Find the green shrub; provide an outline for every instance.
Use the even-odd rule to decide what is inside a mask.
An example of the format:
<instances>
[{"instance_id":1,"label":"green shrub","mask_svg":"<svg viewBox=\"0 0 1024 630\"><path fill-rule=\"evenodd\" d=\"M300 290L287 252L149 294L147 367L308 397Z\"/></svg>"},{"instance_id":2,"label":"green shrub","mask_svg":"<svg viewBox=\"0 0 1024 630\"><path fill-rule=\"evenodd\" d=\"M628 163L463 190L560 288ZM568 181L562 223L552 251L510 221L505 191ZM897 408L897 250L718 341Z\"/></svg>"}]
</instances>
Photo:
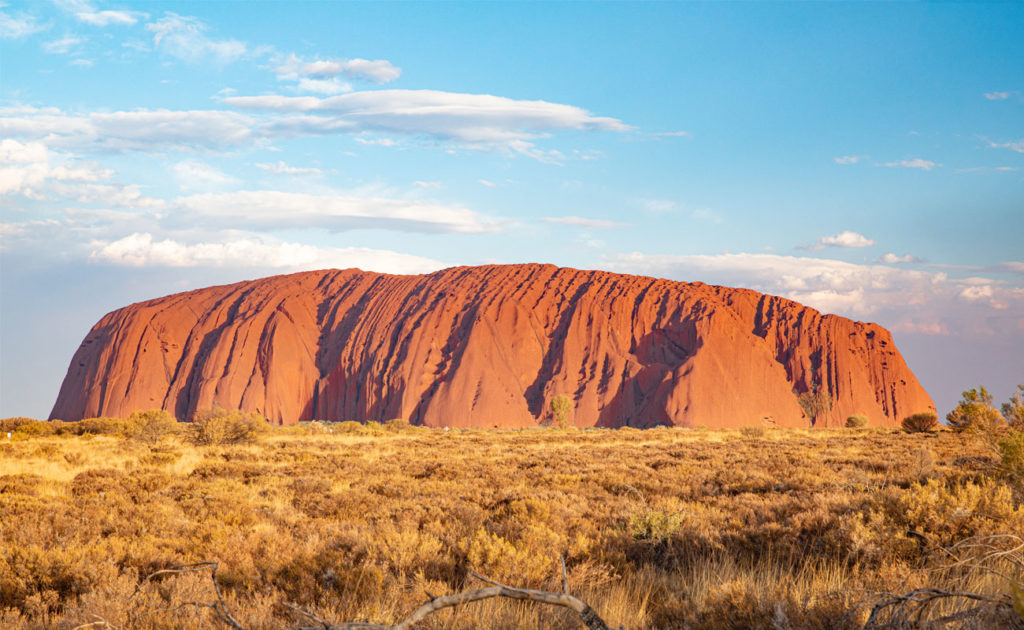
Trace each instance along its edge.
<instances>
[{"instance_id":1,"label":"green shrub","mask_svg":"<svg viewBox=\"0 0 1024 630\"><path fill-rule=\"evenodd\" d=\"M193 421L192 432L192 441L198 445L241 444L254 442L260 433L266 432L269 428L266 418L257 412L246 413L239 410L228 411L219 407L198 411Z\"/></svg>"},{"instance_id":2,"label":"green shrub","mask_svg":"<svg viewBox=\"0 0 1024 630\"><path fill-rule=\"evenodd\" d=\"M865 414L855 414L848 417L845 421L845 426L848 428L858 429L867 427L869 420Z\"/></svg>"},{"instance_id":3,"label":"green shrub","mask_svg":"<svg viewBox=\"0 0 1024 630\"><path fill-rule=\"evenodd\" d=\"M391 432L399 433L408 430L411 426L409 422L402 418L396 418L386 422L384 425L385 429Z\"/></svg>"},{"instance_id":4,"label":"green shrub","mask_svg":"<svg viewBox=\"0 0 1024 630\"><path fill-rule=\"evenodd\" d=\"M53 435L55 432L55 428L50 422L42 421L31 421L31 422L20 424L13 430L13 437L41 437Z\"/></svg>"},{"instance_id":5,"label":"green shrub","mask_svg":"<svg viewBox=\"0 0 1024 630\"><path fill-rule=\"evenodd\" d=\"M910 433L920 433L932 431L938 427L937 415L933 412L919 412L906 417L901 421L901 425L904 430Z\"/></svg>"},{"instance_id":6,"label":"green shrub","mask_svg":"<svg viewBox=\"0 0 1024 630\"><path fill-rule=\"evenodd\" d=\"M1000 457L1000 471L1012 480L1018 483L1024 482L1024 431L1010 431L1005 437L997 442L997 447Z\"/></svg>"},{"instance_id":7,"label":"green shrub","mask_svg":"<svg viewBox=\"0 0 1024 630\"><path fill-rule=\"evenodd\" d=\"M127 435L129 432L129 424L127 420L120 418L108 417L87 418L78 422L66 423L62 430L78 435Z\"/></svg>"},{"instance_id":8,"label":"green shrub","mask_svg":"<svg viewBox=\"0 0 1024 630\"><path fill-rule=\"evenodd\" d=\"M128 436L148 445L156 445L165 437L174 433L177 429L177 420L167 411L160 409L145 411L136 411L128 418Z\"/></svg>"},{"instance_id":9,"label":"green shrub","mask_svg":"<svg viewBox=\"0 0 1024 630\"><path fill-rule=\"evenodd\" d=\"M553 397L550 402L549 407L555 423L559 428L564 429L569 426L569 415L573 407L572 400L568 395L560 394Z\"/></svg>"},{"instance_id":10,"label":"green shrub","mask_svg":"<svg viewBox=\"0 0 1024 630\"><path fill-rule=\"evenodd\" d=\"M1024 430L1024 385L1018 385L1016 390L1007 403L1003 403L1001 407L1003 418L1010 426L1018 430Z\"/></svg>"},{"instance_id":11,"label":"green shrub","mask_svg":"<svg viewBox=\"0 0 1024 630\"><path fill-rule=\"evenodd\" d=\"M362 432L366 429L363 424L355 421L344 421L337 424L337 431L340 433L357 433Z\"/></svg>"},{"instance_id":12,"label":"green shrub","mask_svg":"<svg viewBox=\"0 0 1024 630\"><path fill-rule=\"evenodd\" d=\"M977 389L970 389L963 392L961 401L946 417L947 423L950 427L959 432L968 430L985 432L1003 424L1003 418L999 411L992 406L993 398L983 385Z\"/></svg>"},{"instance_id":13,"label":"green shrub","mask_svg":"<svg viewBox=\"0 0 1024 630\"><path fill-rule=\"evenodd\" d=\"M0 432L4 433L8 432L12 432L19 426L35 422L37 422L37 420L33 418L23 417L12 417L8 418L0 419Z\"/></svg>"}]
</instances>

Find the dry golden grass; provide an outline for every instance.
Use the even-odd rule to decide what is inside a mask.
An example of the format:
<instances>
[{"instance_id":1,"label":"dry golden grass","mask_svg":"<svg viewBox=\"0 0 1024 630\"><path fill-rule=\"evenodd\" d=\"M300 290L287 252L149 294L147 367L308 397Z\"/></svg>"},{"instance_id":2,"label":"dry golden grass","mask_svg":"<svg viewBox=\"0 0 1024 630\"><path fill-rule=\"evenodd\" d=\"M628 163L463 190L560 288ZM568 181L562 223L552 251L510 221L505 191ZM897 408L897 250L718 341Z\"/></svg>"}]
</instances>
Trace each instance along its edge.
<instances>
[{"instance_id":1,"label":"dry golden grass","mask_svg":"<svg viewBox=\"0 0 1024 630\"><path fill-rule=\"evenodd\" d=\"M1019 566L1000 560L1004 577L952 568L944 548L994 533L1024 536L1024 512L1013 489L995 475L997 461L981 444L948 432L910 435L881 429L793 431L621 430L434 431L394 425L387 427L292 427L263 434L255 444L195 447L173 435L156 446L114 436L20 436L0 443L0 628L68 628L103 621L119 628L215 627L211 611L186 603L214 601L207 572L144 578L156 571L201 561L216 561L229 608L247 629L296 627L302 620L280 603L292 602L330 620L395 623L429 597L480 586L467 577L470 569L515 586L560 591L559 556L566 558L570 591L594 607L611 626L630 628L861 628L880 592L903 593L926 585L998 595L1023 579ZM420 624L424 628L573 628L571 613L507 600L490 600L438 613Z\"/></svg>"}]
</instances>

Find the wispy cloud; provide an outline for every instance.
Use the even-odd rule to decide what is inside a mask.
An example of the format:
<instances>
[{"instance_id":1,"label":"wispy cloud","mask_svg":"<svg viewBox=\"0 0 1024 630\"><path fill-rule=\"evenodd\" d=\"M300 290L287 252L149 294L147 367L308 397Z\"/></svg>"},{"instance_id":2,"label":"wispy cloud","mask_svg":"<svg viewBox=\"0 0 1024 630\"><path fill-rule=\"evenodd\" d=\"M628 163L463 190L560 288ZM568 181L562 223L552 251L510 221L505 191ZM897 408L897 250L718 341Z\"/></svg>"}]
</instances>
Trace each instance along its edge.
<instances>
[{"instance_id":1,"label":"wispy cloud","mask_svg":"<svg viewBox=\"0 0 1024 630\"><path fill-rule=\"evenodd\" d=\"M55 0L55 4L66 12L74 16L77 20L94 26L103 27L111 25L124 25L128 26L136 24L141 19L146 19L148 14L136 11L116 10L97 10L94 5L86 0Z\"/></svg>"},{"instance_id":2,"label":"wispy cloud","mask_svg":"<svg viewBox=\"0 0 1024 630\"><path fill-rule=\"evenodd\" d=\"M243 224L256 231L315 228L338 232L357 229L379 229L414 232L441 233L474 233L496 231L499 227L497 222L465 208L428 201L345 194L323 194L319 195L268 190L245 190L226 193L209 193L182 197L170 202L176 213L169 221L174 225L199 225L224 229Z\"/></svg>"},{"instance_id":3,"label":"wispy cloud","mask_svg":"<svg viewBox=\"0 0 1024 630\"><path fill-rule=\"evenodd\" d=\"M786 297L826 312L859 317L885 312L896 327L927 327L931 334L937 334L946 323L936 319L936 313L941 313L965 332L971 327L976 334L988 334L991 326L1016 326L1016 319L996 320L984 317L984 313L1008 312L1013 307L1024 309L1024 289L953 279L944 274L882 265L850 263L831 259L767 254L659 255L633 253L605 256L606 265L614 270L689 281L697 280L730 286L740 286Z\"/></svg>"},{"instance_id":4,"label":"wispy cloud","mask_svg":"<svg viewBox=\"0 0 1024 630\"><path fill-rule=\"evenodd\" d=\"M305 61L292 53L275 68L275 72L281 80L299 81L302 77L310 77L316 79L330 79L342 76L355 80L367 81L379 84L387 83L395 80L401 76L401 69L386 60L374 60L358 59L340 60L336 59Z\"/></svg>"},{"instance_id":5,"label":"wispy cloud","mask_svg":"<svg viewBox=\"0 0 1024 630\"><path fill-rule=\"evenodd\" d=\"M888 162L881 164L881 166L892 168L906 168L919 169L929 171L940 165L933 161L927 160L920 158L915 158L911 159L906 159L898 161Z\"/></svg>"},{"instance_id":6,"label":"wispy cloud","mask_svg":"<svg viewBox=\"0 0 1024 630\"><path fill-rule=\"evenodd\" d=\"M889 264L919 263L924 262L923 260L910 254L906 254L902 256L898 256L893 253L885 253L876 260L879 262Z\"/></svg>"},{"instance_id":7,"label":"wispy cloud","mask_svg":"<svg viewBox=\"0 0 1024 630\"><path fill-rule=\"evenodd\" d=\"M1004 91L994 91L983 94L985 99L990 100L1005 100L1010 98L1013 94L1012 92Z\"/></svg>"},{"instance_id":8,"label":"wispy cloud","mask_svg":"<svg viewBox=\"0 0 1024 630\"><path fill-rule=\"evenodd\" d=\"M42 31L47 29L47 25L40 23L35 17L20 11L16 13L6 11L6 4L0 1L0 38L5 39L20 39Z\"/></svg>"},{"instance_id":9,"label":"wispy cloud","mask_svg":"<svg viewBox=\"0 0 1024 630\"><path fill-rule=\"evenodd\" d=\"M1024 153L1024 139L1000 143L985 139L988 144L991 148L1005 148L1020 153Z\"/></svg>"},{"instance_id":10,"label":"wispy cloud","mask_svg":"<svg viewBox=\"0 0 1024 630\"><path fill-rule=\"evenodd\" d=\"M859 248L868 247L874 245L875 241L867 238L859 233L847 230L831 235L820 237L814 244L808 245L798 245L796 249L816 251L828 247L851 248Z\"/></svg>"},{"instance_id":11,"label":"wispy cloud","mask_svg":"<svg viewBox=\"0 0 1024 630\"><path fill-rule=\"evenodd\" d=\"M93 243L89 259L95 262L140 267L217 267L264 268L293 271L332 268L358 268L389 273L425 273L442 268L448 265L437 260L390 251L355 247L341 248L324 247L252 236L246 238L228 237L222 240L190 243L168 238L159 240L149 233L134 233L116 240L107 242L99 241Z\"/></svg>"},{"instance_id":12,"label":"wispy cloud","mask_svg":"<svg viewBox=\"0 0 1024 630\"><path fill-rule=\"evenodd\" d=\"M543 161L558 162L564 157L559 152L539 150L532 141L559 130L626 131L628 126L613 118L595 116L579 107L541 101L522 101L492 95L454 93L431 90L371 90L329 97L268 95L260 96L233 96L222 99L225 104L238 109L291 115L271 128L281 133L317 135L340 133L361 133L370 131L431 138L477 149L501 149Z\"/></svg>"},{"instance_id":13,"label":"wispy cloud","mask_svg":"<svg viewBox=\"0 0 1024 630\"><path fill-rule=\"evenodd\" d=\"M658 214L662 214L675 211L679 209L679 205L673 201L664 199L648 198L635 199L635 203L645 210L652 213Z\"/></svg>"},{"instance_id":14,"label":"wispy cloud","mask_svg":"<svg viewBox=\"0 0 1024 630\"><path fill-rule=\"evenodd\" d=\"M63 200L72 200L82 203L113 206L147 208L160 207L163 201L144 196L137 185L125 185L110 181L114 174L111 170L102 168L92 163L76 161L69 157L53 153L41 142L24 143L11 139L0 140L0 196L16 195L35 200L57 198Z\"/></svg>"},{"instance_id":15,"label":"wispy cloud","mask_svg":"<svg viewBox=\"0 0 1024 630\"><path fill-rule=\"evenodd\" d=\"M562 217L545 217L540 219L542 222L579 227L598 229L606 229L626 227L630 224L615 221L599 219L595 219L576 216L564 216Z\"/></svg>"},{"instance_id":16,"label":"wispy cloud","mask_svg":"<svg viewBox=\"0 0 1024 630\"><path fill-rule=\"evenodd\" d=\"M239 183L238 179L229 175L209 164L195 160L185 160L177 163L172 167L172 171L178 181L180 190L193 191L200 191L221 189L228 186L232 186Z\"/></svg>"},{"instance_id":17,"label":"wispy cloud","mask_svg":"<svg viewBox=\"0 0 1024 630\"><path fill-rule=\"evenodd\" d=\"M68 36L63 38L44 43L41 48L46 52L52 54L66 54L85 40L74 36Z\"/></svg>"},{"instance_id":18,"label":"wispy cloud","mask_svg":"<svg viewBox=\"0 0 1024 630\"><path fill-rule=\"evenodd\" d=\"M153 39L155 50L188 63L196 64L205 62L225 65L234 62L248 54L250 48L243 42L232 39L214 39L205 34L210 28L196 17L182 16L172 12L166 12L164 17L146 25L146 29L154 33Z\"/></svg>"},{"instance_id":19,"label":"wispy cloud","mask_svg":"<svg viewBox=\"0 0 1024 630\"><path fill-rule=\"evenodd\" d=\"M479 184L483 185L483 186L491 188L495 187L496 184L493 182L482 178L477 180Z\"/></svg>"},{"instance_id":20,"label":"wispy cloud","mask_svg":"<svg viewBox=\"0 0 1024 630\"><path fill-rule=\"evenodd\" d=\"M125 111L79 115L68 114L52 108L41 109L23 107L10 110L0 117L0 137L44 141L48 146L81 150L121 152L126 151L154 152L172 150L191 151L207 149L218 150L251 144L261 136L256 130L257 122L250 117L236 112L212 110L186 111L156 110Z\"/></svg>"},{"instance_id":21,"label":"wispy cloud","mask_svg":"<svg viewBox=\"0 0 1024 630\"><path fill-rule=\"evenodd\" d=\"M294 167L287 164L283 161L279 161L276 163L257 163L253 165L265 172L275 174L298 175L319 175L323 173L322 169L311 167Z\"/></svg>"},{"instance_id":22,"label":"wispy cloud","mask_svg":"<svg viewBox=\"0 0 1024 630\"><path fill-rule=\"evenodd\" d=\"M418 180L413 182L413 185L420 188L429 189L438 189L442 187L442 183L438 181L424 181Z\"/></svg>"},{"instance_id":23,"label":"wispy cloud","mask_svg":"<svg viewBox=\"0 0 1024 630\"><path fill-rule=\"evenodd\" d=\"M861 156L840 156L833 158L834 162L838 164L845 165L856 164L861 160Z\"/></svg>"}]
</instances>

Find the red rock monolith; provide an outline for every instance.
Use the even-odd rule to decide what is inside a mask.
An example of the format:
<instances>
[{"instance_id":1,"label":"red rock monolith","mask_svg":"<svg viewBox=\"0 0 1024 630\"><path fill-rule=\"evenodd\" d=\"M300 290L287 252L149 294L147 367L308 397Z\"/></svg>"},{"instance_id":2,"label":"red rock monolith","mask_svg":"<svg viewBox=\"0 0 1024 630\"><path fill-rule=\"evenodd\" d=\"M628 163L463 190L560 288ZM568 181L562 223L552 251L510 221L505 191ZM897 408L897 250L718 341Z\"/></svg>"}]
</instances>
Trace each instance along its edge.
<instances>
[{"instance_id":1,"label":"red rock monolith","mask_svg":"<svg viewBox=\"0 0 1024 630\"><path fill-rule=\"evenodd\" d=\"M796 397L816 383L831 395L833 407L817 426L839 426L846 416L864 412L873 425L893 425L909 413L934 409L933 402L906 365L885 328L815 311L790 300L745 290L619 274L528 264L452 268L425 275L403 276L345 270L306 272L196 290L130 305L106 315L92 328L73 358L50 417L68 420L100 416L126 416L136 410L164 408L183 420L212 405L262 413L275 422L407 419L413 423L439 427L528 427L547 419L550 399L563 393L575 403L569 420L577 426L648 427L659 425L726 427L767 424L782 427L808 427Z\"/></svg>"}]
</instances>

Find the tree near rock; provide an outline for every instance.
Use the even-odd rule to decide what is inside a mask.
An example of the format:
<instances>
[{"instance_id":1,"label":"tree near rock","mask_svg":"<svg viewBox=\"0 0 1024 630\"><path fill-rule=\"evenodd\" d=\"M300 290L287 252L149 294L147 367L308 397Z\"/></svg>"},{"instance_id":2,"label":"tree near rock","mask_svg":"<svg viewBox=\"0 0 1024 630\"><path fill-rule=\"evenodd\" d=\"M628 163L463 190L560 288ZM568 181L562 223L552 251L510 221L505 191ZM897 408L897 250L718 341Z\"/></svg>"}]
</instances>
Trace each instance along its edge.
<instances>
[{"instance_id":1,"label":"tree near rock","mask_svg":"<svg viewBox=\"0 0 1024 630\"><path fill-rule=\"evenodd\" d=\"M973 388L962 392L962 399L954 409L947 414L946 419L948 425L956 431L975 430L985 431L996 427L1003 423L1002 415L993 405L993 397L983 385L976 389Z\"/></svg>"},{"instance_id":2,"label":"tree near rock","mask_svg":"<svg viewBox=\"0 0 1024 630\"><path fill-rule=\"evenodd\" d=\"M560 428L565 430L568 426L568 418L572 408L572 400L568 395L560 394L552 398L549 405L550 410L554 418L555 424Z\"/></svg>"},{"instance_id":3,"label":"tree near rock","mask_svg":"<svg viewBox=\"0 0 1024 630\"><path fill-rule=\"evenodd\" d=\"M1003 418L1010 426L1018 430L1024 430L1024 384L1020 384L1007 403L1003 403L1001 407Z\"/></svg>"},{"instance_id":4,"label":"tree near rock","mask_svg":"<svg viewBox=\"0 0 1024 630\"><path fill-rule=\"evenodd\" d=\"M810 390L802 394L798 395L798 402L805 415L807 416L811 427L815 426L819 415L827 414L832 409L832 398L828 391L823 389L818 385L813 385Z\"/></svg>"},{"instance_id":5,"label":"tree near rock","mask_svg":"<svg viewBox=\"0 0 1024 630\"><path fill-rule=\"evenodd\" d=\"M133 412L128 420L128 428L127 432L130 437L151 446L157 445L164 437L174 433L177 427L177 421L167 410L157 409Z\"/></svg>"}]
</instances>

